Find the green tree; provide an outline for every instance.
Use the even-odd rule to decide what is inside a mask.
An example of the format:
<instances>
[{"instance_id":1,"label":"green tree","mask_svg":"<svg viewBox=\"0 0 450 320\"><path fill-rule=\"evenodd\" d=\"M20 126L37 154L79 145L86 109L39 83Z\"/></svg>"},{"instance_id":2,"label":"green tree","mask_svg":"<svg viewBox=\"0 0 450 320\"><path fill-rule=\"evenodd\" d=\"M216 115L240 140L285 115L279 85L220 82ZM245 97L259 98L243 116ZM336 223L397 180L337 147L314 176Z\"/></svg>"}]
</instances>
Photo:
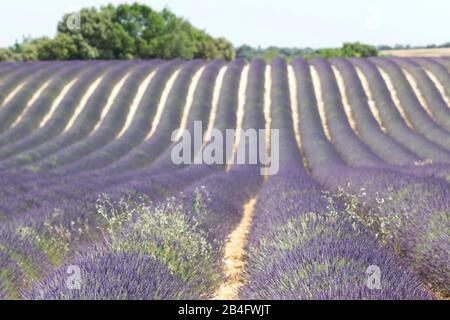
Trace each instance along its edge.
<instances>
[{"instance_id":1,"label":"green tree","mask_svg":"<svg viewBox=\"0 0 450 320\"><path fill-rule=\"evenodd\" d=\"M222 37L220 38L215 39L215 46L217 50L217 55L213 58L221 58L230 61L230 60L234 60L236 58L236 54L233 46L231 42L226 39Z\"/></svg>"},{"instance_id":2,"label":"green tree","mask_svg":"<svg viewBox=\"0 0 450 320\"><path fill-rule=\"evenodd\" d=\"M153 53L156 57L164 59L172 59L176 58L187 59L193 59L195 52L195 47L188 34L184 32L174 32L165 34L154 41L154 49Z\"/></svg>"},{"instance_id":3,"label":"green tree","mask_svg":"<svg viewBox=\"0 0 450 320\"><path fill-rule=\"evenodd\" d=\"M77 29L68 28L67 21L73 14L65 14L57 25L57 34L55 38L25 39L8 50L1 51L0 60L60 60L83 59L148 59L157 58L172 59L176 58L189 59L195 58L232 60L235 56L234 48L230 42L223 38L214 38L205 32L194 27L186 20L177 16L168 9L158 12L145 5L136 4L122 4L116 7L109 5L98 8L85 8L79 11L81 28Z\"/></svg>"},{"instance_id":4,"label":"green tree","mask_svg":"<svg viewBox=\"0 0 450 320\"><path fill-rule=\"evenodd\" d=\"M37 44L38 50L38 60L60 60L83 59L94 59L99 56L97 51L84 42L80 36L74 36L72 37L66 34L58 33L54 39L44 38L40 40Z\"/></svg>"},{"instance_id":5,"label":"green tree","mask_svg":"<svg viewBox=\"0 0 450 320\"><path fill-rule=\"evenodd\" d=\"M164 32L165 20L163 16L146 5L134 4L130 5L124 4L117 7L112 17L113 22L117 23L122 26L127 33L132 38L134 43L133 54L135 57L142 58L155 58L154 45L154 40L161 36Z\"/></svg>"},{"instance_id":6,"label":"green tree","mask_svg":"<svg viewBox=\"0 0 450 320\"><path fill-rule=\"evenodd\" d=\"M12 60L21 61L38 60L38 49L37 44L42 38L34 39L28 37L24 37L21 43L17 42L9 49L12 56Z\"/></svg>"},{"instance_id":7,"label":"green tree","mask_svg":"<svg viewBox=\"0 0 450 320\"><path fill-rule=\"evenodd\" d=\"M134 40L120 23L114 22L113 17L115 13L115 7L108 5L98 10L95 8L82 9L80 12L81 28L74 30L69 29L66 23L71 14L66 14L58 24L57 28L59 33L72 37L78 48L93 48L93 50L86 50L82 53L76 58L89 58L84 56L85 54L94 55L95 49L98 52L95 58L102 59L130 59L134 58Z\"/></svg>"},{"instance_id":8,"label":"green tree","mask_svg":"<svg viewBox=\"0 0 450 320\"><path fill-rule=\"evenodd\" d=\"M195 28L187 21L177 16L167 9L158 12L145 5L137 4L123 4L116 7L109 5L99 9L93 8L84 9L80 11L81 25L81 30L70 30L65 23L69 15L65 15L58 25L58 32L77 39L77 50L85 49L83 54L76 57L86 59L92 58L105 59L161 58L167 59L178 58L186 59L199 58L211 59L220 58L232 59L234 55L234 50L231 44L223 39L215 39L206 33Z\"/></svg>"},{"instance_id":9,"label":"green tree","mask_svg":"<svg viewBox=\"0 0 450 320\"><path fill-rule=\"evenodd\" d=\"M166 9L164 9L162 15L165 21L161 36L155 38L150 41L150 48L152 49L153 57L168 59L178 58L185 59L191 59L195 58L197 49L195 41L195 31L189 23L177 17Z\"/></svg>"},{"instance_id":10,"label":"green tree","mask_svg":"<svg viewBox=\"0 0 450 320\"><path fill-rule=\"evenodd\" d=\"M378 54L378 50L373 46L363 44L359 42L354 42L356 43L344 43L342 48L341 51L343 56L348 57L364 57L377 56Z\"/></svg>"},{"instance_id":11,"label":"green tree","mask_svg":"<svg viewBox=\"0 0 450 320\"><path fill-rule=\"evenodd\" d=\"M0 48L0 61L13 61L14 59L12 52L8 49L4 48Z\"/></svg>"}]
</instances>

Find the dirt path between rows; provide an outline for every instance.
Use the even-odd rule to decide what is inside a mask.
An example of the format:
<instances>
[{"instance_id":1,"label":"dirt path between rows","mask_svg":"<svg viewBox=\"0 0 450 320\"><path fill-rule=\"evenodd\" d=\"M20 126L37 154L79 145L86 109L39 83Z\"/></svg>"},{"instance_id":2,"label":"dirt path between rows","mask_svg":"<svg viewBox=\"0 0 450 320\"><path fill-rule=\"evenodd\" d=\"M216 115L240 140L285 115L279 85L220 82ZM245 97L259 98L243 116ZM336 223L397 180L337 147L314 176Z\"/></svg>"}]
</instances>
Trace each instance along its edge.
<instances>
[{"instance_id":1,"label":"dirt path between rows","mask_svg":"<svg viewBox=\"0 0 450 320\"><path fill-rule=\"evenodd\" d=\"M214 299L219 300L231 300L238 299L238 292L240 288L244 283L244 279L243 275L245 264L245 258L246 254L245 249L249 232L251 227L256 201L256 197L254 197L244 205L242 218L240 222L233 232L227 238L224 249L224 274L227 279L223 282L214 295Z\"/></svg>"}]
</instances>

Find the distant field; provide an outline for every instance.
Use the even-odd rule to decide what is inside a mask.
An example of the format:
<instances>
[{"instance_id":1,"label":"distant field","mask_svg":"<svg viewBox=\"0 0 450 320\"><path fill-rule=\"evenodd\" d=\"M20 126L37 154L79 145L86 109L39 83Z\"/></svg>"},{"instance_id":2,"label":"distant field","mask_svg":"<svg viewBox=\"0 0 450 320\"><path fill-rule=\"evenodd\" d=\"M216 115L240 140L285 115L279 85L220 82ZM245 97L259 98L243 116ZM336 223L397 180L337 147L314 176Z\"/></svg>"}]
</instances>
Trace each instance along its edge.
<instances>
[{"instance_id":1,"label":"distant field","mask_svg":"<svg viewBox=\"0 0 450 320\"><path fill-rule=\"evenodd\" d=\"M397 50L385 50L380 52L384 55L389 55L401 57L421 57L419 56L428 57L450 56L450 48L435 48L433 49L419 49Z\"/></svg>"}]
</instances>

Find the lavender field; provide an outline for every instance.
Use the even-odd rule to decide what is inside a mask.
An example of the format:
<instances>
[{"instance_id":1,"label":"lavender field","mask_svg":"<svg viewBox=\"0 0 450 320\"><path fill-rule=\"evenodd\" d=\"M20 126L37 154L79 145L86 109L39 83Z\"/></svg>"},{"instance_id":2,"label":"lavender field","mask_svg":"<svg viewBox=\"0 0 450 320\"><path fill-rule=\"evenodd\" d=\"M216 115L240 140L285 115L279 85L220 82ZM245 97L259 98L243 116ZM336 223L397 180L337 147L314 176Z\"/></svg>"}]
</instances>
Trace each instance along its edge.
<instances>
[{"instance_id":1,"label":"lavender field","mask_svg":"<svg viewBox=\"0 0 450 320\"><path fill-rule=\"evenodd\" d=\"M450 292L450 58L339 58L265 62L257 59L252 61L193 60L14 62L0 62L0 299L399 299L448 299ZM210 147L212 131L226 134L227 129L275 129L279 135L278 155L279 167L277 174L260 174L262 164L227 164L227 154L234 158L242 140L238 135L231 151L224 146L223 163L174 164L174 133L178 128L194 134L196 121L203 123L200 148L192 148L193 156ZM267 135L264 153L274 153Z\"/></svg>"}]
</instances>

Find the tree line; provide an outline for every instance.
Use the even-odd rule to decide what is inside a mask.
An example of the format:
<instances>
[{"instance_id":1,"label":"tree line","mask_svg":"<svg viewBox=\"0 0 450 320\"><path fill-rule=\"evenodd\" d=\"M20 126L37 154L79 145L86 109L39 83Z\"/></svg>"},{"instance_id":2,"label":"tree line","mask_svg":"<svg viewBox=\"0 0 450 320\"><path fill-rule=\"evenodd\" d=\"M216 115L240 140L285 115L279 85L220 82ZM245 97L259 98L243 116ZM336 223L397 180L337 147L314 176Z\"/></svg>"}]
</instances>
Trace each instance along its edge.
<instances>
[{"instance_id":1,"label":"tree line","mask_svg":"<svg viewBox=\"0 0 450 320\"><path fill-rule=\"evenodd\" d=\"M275 57L282 57L289 60L295 57L301 57L308 59L315 57L365 57L378 55L377 48L357 42L353 43L344 43L341 48L316 49L304 48L286 48L270 47L265 49L252 47L245 45L234 49L231 42L224 38L214 38L206 32L195 27L185 19L177 16L167 8L157 12L147 5L135 4L108 5L98 8L83 8L76 17L80 23L80 28L75 28L69 23L74 14L65 14L57 25L57 32L55 37L25 38L9 48L0 48L0 61L62 60L121 59L219 59L232 60L239 57L248 61L257 58L269 60Z\"/></svg>"},{"instance_id":2,"label":"tree line","mask_svg":"<svg viewBox=\"0 0 450 320\"><path fill-rule=\"evenodd\" d=\"M255 58L261 58L269 61L276 57L281 57L290 60L296 57L302 57L305 59L310 59L316 57L328 58L333 57L361 57L378 56L379 52L376 47L358 42L352 43L345 43L339 48L325 48L321 49L303 48L285 48L281 47L256 48L246 45L236 48L236 57L249 61Z\"/></svg>"}]
</instances>

